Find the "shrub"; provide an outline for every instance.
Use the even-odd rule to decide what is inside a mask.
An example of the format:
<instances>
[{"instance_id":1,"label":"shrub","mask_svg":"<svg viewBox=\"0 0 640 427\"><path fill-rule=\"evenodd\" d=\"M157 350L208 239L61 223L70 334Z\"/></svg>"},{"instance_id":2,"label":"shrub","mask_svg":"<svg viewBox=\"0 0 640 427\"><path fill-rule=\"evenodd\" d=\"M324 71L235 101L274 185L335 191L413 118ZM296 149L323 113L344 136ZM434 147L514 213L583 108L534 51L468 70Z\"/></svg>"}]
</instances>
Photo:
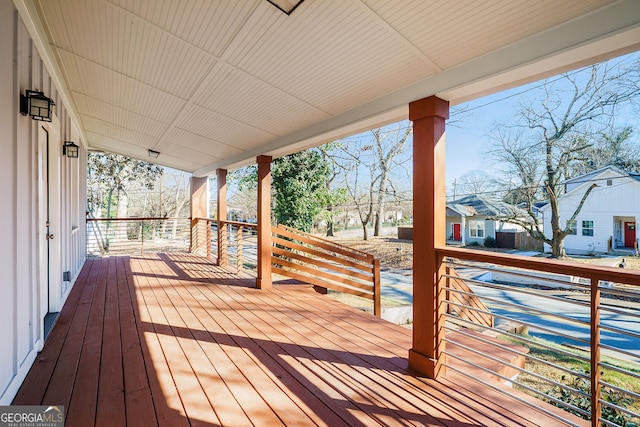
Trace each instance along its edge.
<instances>
[{"instance_id":1,"label":"shrub","mask_svg":"<svg viewBox=\"0 0 640 427\"><path fill-rule=\"evenodd\" d=\"M496 241L495 238L494 238L490 236L486 236L484 240L484 246L489 248L493 248L497 247Z\"/></svg>"}]
</instances>

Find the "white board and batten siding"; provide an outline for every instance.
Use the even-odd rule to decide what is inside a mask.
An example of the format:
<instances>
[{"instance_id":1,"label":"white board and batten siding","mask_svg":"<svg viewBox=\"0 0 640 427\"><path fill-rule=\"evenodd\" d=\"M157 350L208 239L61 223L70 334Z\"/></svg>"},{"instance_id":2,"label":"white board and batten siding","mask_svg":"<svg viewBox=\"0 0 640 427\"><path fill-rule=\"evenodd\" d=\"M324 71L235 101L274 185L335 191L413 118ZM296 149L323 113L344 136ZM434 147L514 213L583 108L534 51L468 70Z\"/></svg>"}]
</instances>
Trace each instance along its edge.
<instances>
[{"instance_id":1,"label":"white board and batten siding","mask_svg":"<svg viewBox=\"0 0 640 427\"><path fill-rule=\"evenodd\" d=\"M566 237L565 246L566 252L576 254L603 253L608 251L609 239L615 236L614 228L617 218L624 218L635 221L637 230L640 217L640 180L615 168L605 168L572 180L567 187L568 192L559 198L561 224L564 226L579 204L587 189L595 182L598 186L592 190L576 219L577 233ZM549 204L542 208L544 215L544 230L551 230L550 220L551 216ZM583 221L593 221L593 236L583 236Z\"/></svg>"},{"instance_id":2,"label":"white board and batten siding","mask_svg":"<svg viewBox=\"0 0 640 427\"><path fill-rule=\"evenodd\" d=\"M0 0L0 239L0 343L0 405L9 405L43 344L43 307L57 312L61 308L85 260L86 151L63 100L12 1ZM40 195L39 178L42 128L50 135L49 143L50 185L57 190L52 198L56 201L49 214L56 262L49 271L55 272L47 301L43 301L43 289L42 277L46 277L47 265L40 265L42 245L47 244L42 232L42 199ZM54 109L56 116L52 123L46 124L20 114L19 97L26 89L42 91L56 102ZM81 147L79 158L73 160L62 155L63 141L72 141ZM66 271L70 272L71 280L64 282L61 274Z\"/></svg>"}]
</instances>

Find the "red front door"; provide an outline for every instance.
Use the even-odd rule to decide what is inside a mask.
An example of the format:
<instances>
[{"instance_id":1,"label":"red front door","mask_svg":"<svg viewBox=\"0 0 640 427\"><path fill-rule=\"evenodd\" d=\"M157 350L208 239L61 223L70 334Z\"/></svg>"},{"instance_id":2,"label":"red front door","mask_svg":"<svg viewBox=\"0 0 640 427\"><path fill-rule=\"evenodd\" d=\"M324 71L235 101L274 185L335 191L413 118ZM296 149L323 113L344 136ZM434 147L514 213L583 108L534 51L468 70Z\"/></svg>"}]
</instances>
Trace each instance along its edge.
<instances>
[{"instance_id":1,"label":"red front door","mask_svg":"<svg viewBox=\"0 0 640 427\"><path fill-rule=\"evenodd\" d=\"M624 224L625 236L624 234L625 247L632 248L634 247L634 244L636 240L636 226L635 222L625 222Z\"/></svg>"},{"instance_id":2,"label":"red front door","mask_svg":"<svg viewBox=\"0 0 640 427\"><path fill-rule=\"evenodd\" d=\"M453 226L453 240L456 241L461 241L461 224L457 223L454 223Z\"/></svg>"}]
</instances>

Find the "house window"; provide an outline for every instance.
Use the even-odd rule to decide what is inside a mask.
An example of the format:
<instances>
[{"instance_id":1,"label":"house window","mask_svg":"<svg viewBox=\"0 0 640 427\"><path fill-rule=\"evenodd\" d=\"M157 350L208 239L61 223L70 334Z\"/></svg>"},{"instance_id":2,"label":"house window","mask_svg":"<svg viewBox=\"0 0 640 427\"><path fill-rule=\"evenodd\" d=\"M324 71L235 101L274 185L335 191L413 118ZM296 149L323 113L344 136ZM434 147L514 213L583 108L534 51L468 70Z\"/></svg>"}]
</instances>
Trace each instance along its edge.
<instances>
[{"instance_id":1,"label":"house window","mask_svg":"<svg viewBox=\"0 0 640 427\"><path fill-rule=\"evenodd\" d=\"M613 180L611 179L607 179L606 184L608 186L612 186L613 184Z\"/></svg>"},{"instance_id":2,"label":"house window","mask_svg":"<svg viewBox=\"0 0 640 427\"><path fill-rule=\"evenodd\" d=\"M592 220L583 220L582 223L582 235L585 236L593 236L594 234L594 225Z\"/></svg>"},{"instance_id":3,"label":"house window","mask_svg":"<svg viewBox=\"0 0 640 427\"><path fill-rule=\"evenodd\" d=\"M469 222L469 231L470 237L484 238L484 221L472 220L470 221Z\"/></svg>"},{"instance_id":4,"label":"house window","mask_svg":"<svg viewBox=\"0 0 640 427\"><path fill-rule=\"evenodd\" d=\"M577 222L576 220L570 221L572 220L568 220L566 223L570 235L576 235L577 233Z\"/></svg>"}]
</instances>

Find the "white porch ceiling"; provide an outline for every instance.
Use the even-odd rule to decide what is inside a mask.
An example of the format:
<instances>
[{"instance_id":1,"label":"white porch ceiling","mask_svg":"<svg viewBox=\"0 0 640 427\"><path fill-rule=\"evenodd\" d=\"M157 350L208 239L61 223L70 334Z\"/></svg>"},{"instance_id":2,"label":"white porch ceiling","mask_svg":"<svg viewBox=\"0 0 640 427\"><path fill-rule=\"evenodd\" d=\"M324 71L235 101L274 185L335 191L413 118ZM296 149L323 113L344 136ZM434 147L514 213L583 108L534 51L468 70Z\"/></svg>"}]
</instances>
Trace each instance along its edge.
<instances>
[{"instance_id":1,"label":"white porch ceiling","mask_svg":"<svg viewBox=\"0 0 640 427\"><path fill-rule=\"evenodd\" d=\"M408 102L435 94L456 103L586 63L640 49L640 0L547 0L525 1L503 0L305 0L289 17L265 0L14 0L31 32L36 33L67 99L90 148L116 152L147 160L148 148L162 153L155 162L201 175L254 162L256 154L281 155L406 117Z\"/></svg>"}]
</instances>

